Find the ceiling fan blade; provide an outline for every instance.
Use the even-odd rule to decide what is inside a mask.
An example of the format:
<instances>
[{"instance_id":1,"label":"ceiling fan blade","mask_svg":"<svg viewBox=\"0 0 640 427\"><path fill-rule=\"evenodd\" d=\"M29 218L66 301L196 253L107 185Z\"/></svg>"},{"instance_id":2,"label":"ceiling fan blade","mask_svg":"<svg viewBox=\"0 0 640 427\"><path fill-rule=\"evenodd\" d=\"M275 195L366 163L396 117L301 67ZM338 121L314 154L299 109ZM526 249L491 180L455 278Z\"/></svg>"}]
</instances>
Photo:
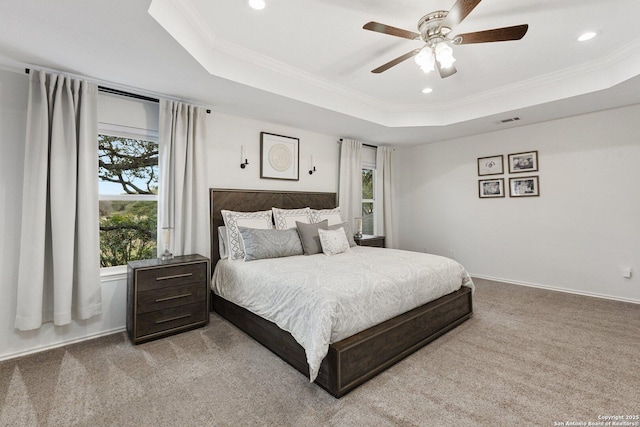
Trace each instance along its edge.
<instances>
[{"instance_id":1,"label":"ceiling fan blade","mask_svg":"<svg viewBox=\"0 0 640 427\"><path fill-rule=\"evenodd\" d=\"M409 52L375 69L370 72L375 73L379 73L383 72L392 67L414 56L418 53L419 53L420 49L416 49Z\"/></svg>"},{"instance_id":2,"label":"ceiling fan blade","mask_svg":"<svg viewBox=\"0 0 640 427\"><path fill-rule=\"evenodd\" d=\"M452 65L449 67L445 68L441 67L439 62L437 60L436 62L436 66L441 77L441 78L445 78L449 77L453 75L457 72L457 69Z\"/></svg>"},{"instance_id":3,"label":"ceiling fan blade","mask_svg":"<svg viewBox=\"0 0 640 427\"><path fill-rule=\"evenodd\" d=\"M469 13L482 1L480 0L457 0L453 7L449 11L444 23L443 26L450 28L452 28L457 25L464 20Z\"/></svg>"},{"instance_id":4,"label":"ceiling fan blade","mask_svg":"<svg viewBox=\"0 0 640 427\"><path fill-rule=\"evenodd\" d=\"M364 29L381 33L413 40L420 39L420 34L413 32L390 26L376 22L371 21L364 25L363 28Z\"/></svg>"},{"instance_id":5,"label":"ceiling fan blade","mask_svg":"<svg viewBox=\"0 0 640 427\"><path fill-rule=\"evenodd\" d=\"M519 26L506 27L482 31L460 34L453 38L453 43L458 45L467 44L505 41L522 39L528 30L528 24L518 25Z\"/></svg>"}]
</instances>

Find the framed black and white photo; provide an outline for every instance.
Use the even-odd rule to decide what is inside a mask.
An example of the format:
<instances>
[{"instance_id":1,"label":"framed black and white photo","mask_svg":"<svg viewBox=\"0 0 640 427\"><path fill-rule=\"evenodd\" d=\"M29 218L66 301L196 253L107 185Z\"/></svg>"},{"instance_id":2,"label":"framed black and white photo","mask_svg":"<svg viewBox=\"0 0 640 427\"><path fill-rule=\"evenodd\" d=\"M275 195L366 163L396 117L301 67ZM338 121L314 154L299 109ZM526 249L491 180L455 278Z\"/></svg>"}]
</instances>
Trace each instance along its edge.
<instances>
[{"instance_id":1,"label":"framed black and white photo","mask_svg":"<svg viewBox=\"0 0 640 427\"><path fill-rule=\"evenodd\" d=\"M261 132L261 167L260 165L261 178L289 180L299 180L299 139L285 136Z\"/></svg>"},{"instance_id":2,"label":"framed black and white photo","mask_svg":"<svg viewBox=\"0 0 640 427\"><path fill-rule=\"evenodd\" d=\"M526 176L528 177L509 178L510 192L510 197L534 197L540 195L539 188L539 180L538 176Z\"/></svg>"},{"instance_id":3,"label":"framed black and white photo","mask_svg":"<svg viewBox=\"0 0 640 427\"><path fill-rule=\"evenodd\" d=\"M508 155L509 173L522 173L533 172L538 171L538 151L530 151L528 152L516 153Z\"/></svg>"},{"instance_id":4,"label":"framed black and white photo","mask_svg":"<svg viewBox=\"0 0 640 427\"><path fill-rule=\"evenodd\" d=\"M495 179L491 179L479 180L479 198L496 198L505 197L504 178L499 178Z\"/></svg>"},{"instance_id":5,"label":"framed black and white photo","mask_svg":"<svg viewBox=\"0 0 640 427\"><path fill-rule=\"evenodd\" d=\"M478 176L493 175L504 174L503 163L503 155L495 155L497 156L483 157L477 159L478 165Z\"/></svg>"}]
</instances>

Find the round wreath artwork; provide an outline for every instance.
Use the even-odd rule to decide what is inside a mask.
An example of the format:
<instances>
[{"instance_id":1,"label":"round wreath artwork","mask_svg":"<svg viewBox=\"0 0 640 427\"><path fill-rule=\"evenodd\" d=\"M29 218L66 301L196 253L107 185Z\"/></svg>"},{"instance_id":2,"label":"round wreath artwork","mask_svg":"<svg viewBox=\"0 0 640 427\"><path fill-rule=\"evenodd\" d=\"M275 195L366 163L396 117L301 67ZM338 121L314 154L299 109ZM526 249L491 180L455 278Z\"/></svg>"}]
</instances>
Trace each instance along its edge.
<instances>
[{"instance_id":1,"label":"round wreath artwork","mask_svg":"<svg viewBox=\"0 0 640 427\"><path fill-rule=\"evenodd\" d=\"M269 163L273 169L279 172L283 172L287 170L291 167L293 159L291 153L287 147L283 144L274 144L270 149L268 155L268 159Z\"/></svg>"}]
</instances>

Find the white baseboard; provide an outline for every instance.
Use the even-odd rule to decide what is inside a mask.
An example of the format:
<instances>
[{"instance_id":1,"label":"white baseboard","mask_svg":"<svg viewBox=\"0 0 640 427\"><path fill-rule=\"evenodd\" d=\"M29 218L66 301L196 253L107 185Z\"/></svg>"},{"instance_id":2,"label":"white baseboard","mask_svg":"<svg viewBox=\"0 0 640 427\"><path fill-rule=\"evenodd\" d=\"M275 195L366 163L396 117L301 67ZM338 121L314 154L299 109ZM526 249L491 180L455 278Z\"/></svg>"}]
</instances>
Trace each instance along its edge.
<instances>
[{"instance_id":1,"label":"white baseboard","mask_svg":"<svg viewBox=\"0 0 640 427\"><path fill-rule=\"evenodd\" d=\"M126 331L126 327L118 327L110 330L72 339L62 341L51 344L44 345L27 350L3 355L0 355L0 362L7 360L29 355L77 343L109 335Z\"/></svg>"},{"instance_id":2,"label":"white baseboard","mask_svg":"<svg viewBox=\"0 0 640 427\"><path fill-rule=\"evenodd\" d=\"M529 287L561 292L585 296L605 299L630 303L640 304L640 300L636 300L632 299L613 296L595 293L592 293L559 287L516 281L506 279L487 276L473 274L469 274L474 278L482 279Z\"/></svg>"}]
</instances>

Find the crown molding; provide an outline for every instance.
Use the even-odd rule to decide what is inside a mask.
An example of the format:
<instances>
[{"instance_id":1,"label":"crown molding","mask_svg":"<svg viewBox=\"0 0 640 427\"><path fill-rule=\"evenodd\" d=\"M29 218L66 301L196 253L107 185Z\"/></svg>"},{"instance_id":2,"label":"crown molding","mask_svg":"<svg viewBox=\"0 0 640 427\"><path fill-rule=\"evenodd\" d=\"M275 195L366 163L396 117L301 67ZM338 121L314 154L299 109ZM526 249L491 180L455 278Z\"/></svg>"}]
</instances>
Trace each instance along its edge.
<instances>
[{"instance_id":1,"label":"crown molding","mask_svg":"<svg viewBox=\"0 0 640 427\"><path fill-rule=\"evenodd\" d=\"M580 87L575 89L575 96L610 88L640 74L640 37L621 47L604 58L577 66L567 68L557 71L500 87L449 102L440 104L435 107L444 110L452 110L487 101L517 94L524 93L528 96L530 91L543 92L549 92L553 96L553 91L548 89L556 86L571 87L575 86L575 81L581 82ZM415 111L432 111L433 107L424 108L421 104L403 104L405 105L385 106L392 112L404 113ZM585 92L583 78L587 76L592 83L590 90ZM613 74L619 74L618 69L623 71L621 78L612 78ZM558 100L557 96L553 98L549 98L547 102ZM594 74L598 74L600 78L596 79L592 78Z\"/></svg>"},{"instance_id":2,"label":"crown molding","mask_svg":"<svg viewBox=\"0 0 640 427\"><path fill-rule=\"evenodd\" d=\"M221 38L217 38L214 49L224 54L274 72L287 77L335 94L341 96L347 97L354 100L371 106L377 108L390 111L387 105L381 101L375 98L334 83L326 79L321 78L315 75L272 58Z\"/></svg>"},{"instance_id":3,"label":"crown molding","mask_svg":"<svg viewBox=\"0 0 640 427\"><path fill-rule=\"evenodd\" d=\"M190 2L186 0L153 0L149 8L149 14L211 74L252 87L388 127L443 126L494 115L594 92L612 87L640 74L640 38L631 41L605 57L576 67L572 67L443 103L397 105L386 103L376 98L334 83L328 80L224 39L215 33Z\"/></svg>"}]
</instances>

